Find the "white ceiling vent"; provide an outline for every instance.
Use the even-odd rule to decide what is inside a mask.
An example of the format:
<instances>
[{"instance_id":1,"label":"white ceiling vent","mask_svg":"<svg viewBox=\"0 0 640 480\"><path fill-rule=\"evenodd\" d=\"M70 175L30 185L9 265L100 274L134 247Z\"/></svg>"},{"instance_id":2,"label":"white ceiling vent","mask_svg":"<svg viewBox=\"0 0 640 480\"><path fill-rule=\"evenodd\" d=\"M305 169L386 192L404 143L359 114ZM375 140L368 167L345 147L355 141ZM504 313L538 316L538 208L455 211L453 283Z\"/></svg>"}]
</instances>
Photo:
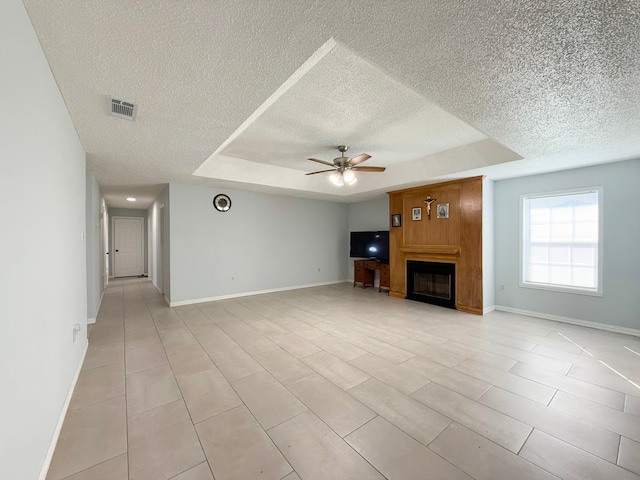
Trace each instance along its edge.
<instances>
[{"instance_id":1,"label":"white ceiling vent","mask_svg":"<svg viewBox=\"0 0 640 480\"><path fill-rule=\"evenodd\" d=\"M110 110L112 115L119 118L123 118L129 120L135 120L136 113L137 109L137 105L124 101L110 98Z\"/></svg>"}]
</instances>

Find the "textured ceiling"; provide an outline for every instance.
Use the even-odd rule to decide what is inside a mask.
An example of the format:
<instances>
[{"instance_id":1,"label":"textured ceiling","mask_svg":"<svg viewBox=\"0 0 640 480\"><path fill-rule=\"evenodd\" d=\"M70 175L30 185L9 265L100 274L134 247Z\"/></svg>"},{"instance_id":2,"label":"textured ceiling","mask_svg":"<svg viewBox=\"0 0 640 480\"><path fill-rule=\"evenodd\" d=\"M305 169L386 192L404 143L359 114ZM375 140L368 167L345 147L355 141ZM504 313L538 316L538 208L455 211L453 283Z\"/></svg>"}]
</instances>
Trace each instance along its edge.
<instances>
[{"instance_id":1,"label":"textured ceiling","mask_svg":"<svg viewBox=\"0 0 640 480\"><path fill-rule=\"evenodd\" d=\"M495 179L640 156L640 10L639 1L484 1L372 2L367 0L274 2L256 1L149 1L24 0L26 6L95 174L110 206L125 206L120 197L139 192L152 196L167 182L182 182L353 201L412 181L426 183L450 176L483 173ZM386 173L363 176L356 190L328 188L326 182L303 175L311 169L305 157L334 158L333 146L343 143L354 147L350 154L371 153L371 165L390 165ZM123 121L107 114L105 97L109 95L139 104L136 121ZM431 120L432 127L444 126L444 133L414 134L416 126ZM202 165L216 172L215 179L192 175ZM203 165L214 154L220 165ZM463 132L475 132L479 138L467 138ZM399 94L405 106L394 103Z\"/></svg>"},{"instance_id":2,"label":"textured ceiling","mask_svg":"<svg viewBox=\"0 0 640 480\"><path fill-rule=\"evenodd\" d=\"M360 153L354 147L366 148L368 153L375 156L375 162L385 166L419 158L481 140L487 137L406 87L386 73L337 44L319 60L314 58L314 65L270 105L268 109L253 122L222 150L221 154L309 172L317 169L318 165L305 161L308 156L329 160L340 155L334 146L344 143L343 137L349 139L351 147L350 156Z\"/></svg>"},{"instance_id":3,"label":"textured ceiling","mask_svg":"<svg viewBox=\"0 0 640 480\"><path fill-rule=\"evenodd\" d=\"M223 143L195 173L209 178L280 187L303 192L347 197L352 200L373 193L419 184L433 179L437 173L459 173L480 162L482 166L520 159L518 155L435 105L331 39L322 46ZM308 156L329 161L341 155L334 147L344 143L343 138L350 139L351 151L346 156L354 156L363 152L353 148L363 144L374 158L365 165L385 166L385 174L358 172L359 183L340 189L330 183L328 174L306 178L301 173L327 169L327 167L308 161ZM479 154L479 149L486 153L488 144L492 149L490 154Z\"/></svg>"}]
</instances>

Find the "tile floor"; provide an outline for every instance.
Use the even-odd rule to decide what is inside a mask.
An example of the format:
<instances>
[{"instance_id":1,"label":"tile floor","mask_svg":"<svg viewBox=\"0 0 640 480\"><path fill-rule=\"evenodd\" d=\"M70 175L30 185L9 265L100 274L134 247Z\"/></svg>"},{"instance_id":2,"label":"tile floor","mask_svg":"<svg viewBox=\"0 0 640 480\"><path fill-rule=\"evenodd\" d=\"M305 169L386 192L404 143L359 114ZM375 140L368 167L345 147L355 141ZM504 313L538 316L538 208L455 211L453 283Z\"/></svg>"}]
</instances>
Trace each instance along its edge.
<instances>
[{"instance_id":1,"label":"tile floor","mask_svg":"<svg viewBox=\"0 0 640 480\"><path fill-rule=\"evenodd\" d=\"M497 311L481 317L391 297L372 288L364 290L346 283L174 308L170 308L147 279L112 280L107 288L47 479L79 480L346 479L640 479L640 388L629 381L640 383L640 339ZM603 362L619 371L615 375Z\"/></svg>"}]
</instances>

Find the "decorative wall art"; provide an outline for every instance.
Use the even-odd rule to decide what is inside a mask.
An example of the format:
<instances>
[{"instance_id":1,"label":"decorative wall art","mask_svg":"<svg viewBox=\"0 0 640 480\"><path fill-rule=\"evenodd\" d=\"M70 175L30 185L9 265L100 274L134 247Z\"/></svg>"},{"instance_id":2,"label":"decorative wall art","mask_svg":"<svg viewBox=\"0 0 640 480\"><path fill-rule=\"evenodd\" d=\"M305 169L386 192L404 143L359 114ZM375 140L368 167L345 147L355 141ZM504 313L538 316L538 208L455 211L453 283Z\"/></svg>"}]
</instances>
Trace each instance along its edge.
<instances>
[{"instance_id":1,"label":"decorative wall art","mask_svg":"<svg viewBox=\"0 0 640 480\"><path fill-rule=\"evenodd\" d=\"M419 207L412 209L412 220L417 221L421 220L422 218L421 213L422 215L422 209Z\"/></svg>"},{"instance_id":2,"label":"decorative wall art","mask_svg":"<svg viewBox=\"0 0 640 480\"><path fill-rule=\"evenodd\" d=\"M449 203L445 203L447 204L437 204L437 218L440 219L448 219L449 217Z\"/></svg>"},{"instance_id":3,"label":"decorative wall art","mask_svg":"<svg viewBox=\"0 0 640 480\"><path fill-rule=\"evenodd\" d=\"M430 221L431 215L431 204L436 201L436 198L432 198L429 194L426 199L424 201L425 204L427 204L427 216Z\"/></svg>"},{"instance_id":4,"label":"decorative wall art","mask_svg":"<svg viewBox=\"0 0 640 480\"><path fill-rule=\"evenodd\" d=\"M401 214L393 214L391 220L392 227L401 227L402 223L401 218Z\"/></svg>"}]
</instances>

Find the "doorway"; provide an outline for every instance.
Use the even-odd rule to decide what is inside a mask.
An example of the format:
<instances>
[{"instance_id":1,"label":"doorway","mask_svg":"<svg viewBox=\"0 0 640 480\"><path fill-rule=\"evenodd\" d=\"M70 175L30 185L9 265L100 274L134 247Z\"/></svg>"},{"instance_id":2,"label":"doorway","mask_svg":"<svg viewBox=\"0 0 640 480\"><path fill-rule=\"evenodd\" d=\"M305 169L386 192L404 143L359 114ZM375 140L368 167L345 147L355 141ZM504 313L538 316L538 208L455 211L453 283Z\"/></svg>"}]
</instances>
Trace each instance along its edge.
<instances>
[{"instance_id":1,"label":"doorway","mask_svg":"<svg viewBox=\"0 0 640 480\"><path fill-rule=\"evenodd\" d=\"M144 219L137 217L113 217L113 235L114 265L114 277L141 276L144 272L144 240L143 227Z\"/></svg>"}]
</instances>

